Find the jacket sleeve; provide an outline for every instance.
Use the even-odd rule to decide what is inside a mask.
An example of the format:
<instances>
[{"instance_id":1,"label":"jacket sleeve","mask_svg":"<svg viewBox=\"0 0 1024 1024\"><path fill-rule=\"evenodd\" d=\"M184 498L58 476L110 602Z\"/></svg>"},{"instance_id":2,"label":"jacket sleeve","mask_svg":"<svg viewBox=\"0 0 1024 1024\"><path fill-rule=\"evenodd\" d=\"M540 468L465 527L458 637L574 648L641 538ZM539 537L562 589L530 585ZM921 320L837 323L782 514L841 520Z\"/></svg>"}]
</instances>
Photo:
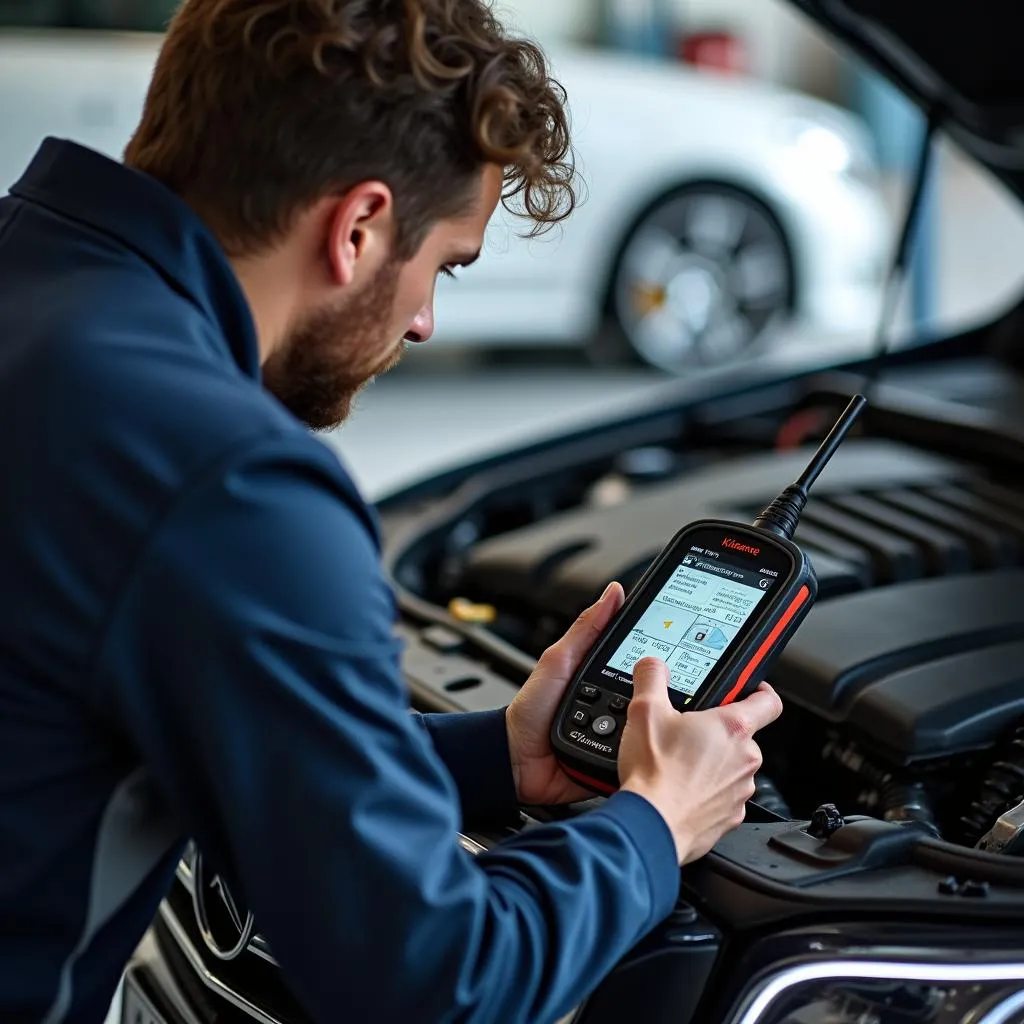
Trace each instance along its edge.
<instances>
[{"instance_id":1,"label":"jacket sleeve","mask_svg":"<svg viewBox=\"0 0 1024 1024\"><path fill-rule=\"evenodd\" d=\"M579 1003L623 954L672 907L679 885L672 838L661 816L642 797L624 793L571 822L536 827L476 859L457 846L458 791L426 732L410 716L393 633L394 605L368 524L333 455L316 442L291 438L262 444L197 480L158 524L125 587L97 654L94 698L98 712L112 718L143 758L186 832L236 885L274 950L292 989L317 1021L553 1022Z\"/></svg>"},{"instance_id":2,"label":"jacket sleeve","mask_svg":"<svg viewBox=\"0 0 1024 1024\"><path fill-rule=\"evenodd\" d=\"M451 775L458 790L463 817L471 822L475 819L501 820L513 817L518 808L505 723L505 709L468 713L430 714L415 716L431 738L435 751Z\"/></svg>"}]
</instances>

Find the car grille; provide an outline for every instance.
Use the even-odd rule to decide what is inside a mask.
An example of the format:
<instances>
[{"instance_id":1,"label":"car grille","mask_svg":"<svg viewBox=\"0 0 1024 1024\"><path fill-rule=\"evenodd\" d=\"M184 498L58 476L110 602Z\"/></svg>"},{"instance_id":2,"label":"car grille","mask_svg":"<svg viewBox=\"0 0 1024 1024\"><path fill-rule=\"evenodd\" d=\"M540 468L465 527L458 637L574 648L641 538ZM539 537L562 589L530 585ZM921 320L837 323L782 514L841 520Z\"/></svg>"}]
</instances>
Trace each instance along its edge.
<instances>
[{"instance_id":1,"label":"car grille","mask_svg":"<svg viewBox=\"0 0 1024 1024\"><path fill-rule=\"evenodd\" d=\"M217 958L206 947L194 914L192 898L192 875L186 859L179 865L174 886L161 906L156 930L157 940L176 979L198 1008L213 1006L215 1011L206 1015L212 1020L258 1021L262 1024L307 1024L310 1020L285 985L279 968L265 940L256 934L244 952L234 960L226 961Z\"/></svg>"},{"instance_id":2,"label":"car grille","mask_svg":"<svg viewBox=\"0 0 1024 1024\"><path fill-rule=\"evenodd\" d=\"M157 942L175 979L188 995L201 1019L222 1024L258 1021L262 1024L308 1024L311 1020L288 989L268 943L260 934L255 934L244 951L234 960L219 959L207 948L195 916L192 896L194 880L190 865L194 851L191 847L179 864L171 891L161 905L154 931ZM476 839L460 834L457 841L468 852L475 855L486 849Z\"/></svg>"}]
</instances>

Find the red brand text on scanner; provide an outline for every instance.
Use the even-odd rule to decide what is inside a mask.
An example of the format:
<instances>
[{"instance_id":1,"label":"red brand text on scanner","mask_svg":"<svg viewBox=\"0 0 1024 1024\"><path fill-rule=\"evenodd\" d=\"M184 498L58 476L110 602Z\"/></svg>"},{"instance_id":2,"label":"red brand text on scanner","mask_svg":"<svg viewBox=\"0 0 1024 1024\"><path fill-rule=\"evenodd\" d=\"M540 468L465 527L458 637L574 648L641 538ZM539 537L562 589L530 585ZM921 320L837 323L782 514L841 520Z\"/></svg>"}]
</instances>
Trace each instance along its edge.
<instances>
[{"instance_id":1,"label":"red brand text on scanner","mask_svg":"<svg viewBox=\"0 0 1024 1024\"><path fill-rule=\"evenodd\" d=\"M727 537L722 540L722 547L755 556L760 554L761 549L757 547L737 541L731 538Z\"/></svg>"}]
</instances>

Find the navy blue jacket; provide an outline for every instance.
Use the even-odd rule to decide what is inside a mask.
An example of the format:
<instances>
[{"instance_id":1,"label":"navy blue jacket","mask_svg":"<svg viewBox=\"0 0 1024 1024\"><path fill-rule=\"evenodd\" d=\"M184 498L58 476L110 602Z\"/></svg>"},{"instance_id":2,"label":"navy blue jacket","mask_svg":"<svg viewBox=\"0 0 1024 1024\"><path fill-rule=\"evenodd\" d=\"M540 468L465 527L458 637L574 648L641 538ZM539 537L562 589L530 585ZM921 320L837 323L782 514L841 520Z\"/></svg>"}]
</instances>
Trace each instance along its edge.
<instances>
[{"instance_id":1,"label":"navy blue jacket","mask_svg":"<svg viewBox=\"0 0 1024 1024\"><path fill-rule=\"evenodd\" d=\"M411 716L393 629L397 609L380 567L375 519L336 457L261 388L255 330L243 292L213 236L182 201L151 179L71 143L47 140L10 197L0 200L0 1011L1 1021L102 1021L122 968L157 910L187 837L193 837L254 913L295 993L318 1021L551 1021L571 1008L639 937L670 910L679 884L672 839L661 817L643 798L621 793L578 821L537 828L474 860L455 842L462 815L510 806L514 797L502 714Z\"/></svg>"}]
</instances>

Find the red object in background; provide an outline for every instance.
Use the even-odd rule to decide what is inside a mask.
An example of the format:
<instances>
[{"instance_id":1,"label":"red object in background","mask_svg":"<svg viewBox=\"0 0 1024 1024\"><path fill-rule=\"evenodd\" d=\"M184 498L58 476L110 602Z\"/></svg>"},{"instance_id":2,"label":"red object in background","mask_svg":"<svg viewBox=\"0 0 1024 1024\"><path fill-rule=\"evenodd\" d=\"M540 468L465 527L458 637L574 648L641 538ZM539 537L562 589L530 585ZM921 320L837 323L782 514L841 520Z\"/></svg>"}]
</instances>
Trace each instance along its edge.
<instances>
[{"instance_id":1,"label":"red object in background","mask_svg":"<svg viewBox=\"0 0 1024 1024\"><path fill-rule=\"evenodd\" d=\"M684 36L680 42L679 53L683 61L695 66L735 74L746 74L748 70L748 62L746 48L739 38L727 32L699 32Z\"/></svg>"}]
</instances>

